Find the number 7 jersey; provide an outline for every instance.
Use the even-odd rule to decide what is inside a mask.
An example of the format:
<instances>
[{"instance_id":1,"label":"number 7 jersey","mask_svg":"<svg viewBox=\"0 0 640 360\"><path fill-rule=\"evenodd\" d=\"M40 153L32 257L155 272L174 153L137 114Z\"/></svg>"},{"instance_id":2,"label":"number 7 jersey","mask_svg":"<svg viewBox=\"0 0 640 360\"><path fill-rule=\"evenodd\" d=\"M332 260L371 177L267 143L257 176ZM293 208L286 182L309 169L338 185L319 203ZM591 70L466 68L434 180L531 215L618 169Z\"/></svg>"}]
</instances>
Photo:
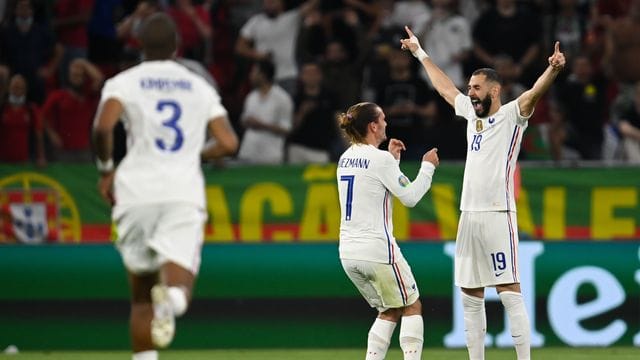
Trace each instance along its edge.
<instances>
[{"instance_id":1,"label":"number 7 jersey","mask_svg":"<svg viewBox=\"0 0 640 360\"><path fill-rule=\"evenodd\" d=\"M392 199L395 195L405 206L414 207L430 188L435 166L429 162L423 161L416 179L412 182L401 172L398 161L387 151L380 150L371 145L357 144L348 148L339 159L337 169L337 177L341 216L339 252L341 259L363 260L381 263L394 264L401 255L393 235L392 212Z\"/></svg>"},{"instance_id":2,"label":"number 7 jersey","mask_svg":"<svg viewBox=\"0 0 640 360\"><path fill-rule=\"evenodd\" d=\"M189 203L205 208L204 181L201 169L200 154L205 142L208 122L212 119L227 115L217 92L204 80L173 60L144 62L119 74L106 82L102 92L100 107L109 99L117 99L124 107L122 118L127 134L127 154L117 168L114 184L116 203L118 207L167 202L178 202Z\"/></svg>"}]
</instances>

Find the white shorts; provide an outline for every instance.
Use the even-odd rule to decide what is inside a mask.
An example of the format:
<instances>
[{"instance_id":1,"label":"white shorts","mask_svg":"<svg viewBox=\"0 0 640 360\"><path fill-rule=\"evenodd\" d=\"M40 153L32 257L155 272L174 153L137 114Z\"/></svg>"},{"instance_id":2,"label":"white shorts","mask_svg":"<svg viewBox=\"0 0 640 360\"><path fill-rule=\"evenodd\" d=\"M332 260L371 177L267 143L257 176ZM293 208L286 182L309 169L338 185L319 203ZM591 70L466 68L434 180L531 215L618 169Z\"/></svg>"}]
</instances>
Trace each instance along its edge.
<instances>
[{"instance_id":1,"label":"white shorts","mask_svg":"<svg viewBox=\"0 0 640 360\"><path fill-rule=\"evenodd\" d=\"M116 245L121 255L126 268L131 272L137 274L148 273L158 271L161 265L167 262L173 262L197 275L200 266L202 245L204 238L204 224L206 220L206 213L197 206L184 203L173 203L171 204L158 204L137 206L124 209L116 209L113 216L117 228L118 238Z\"/></svg>"},{"instance_id":2,"label":"white shorts","mask_svg":"<svg viewBox=\"0 0 640 360\"><path fill-rule=\"evenodd\" d=\"M410 267L404 258L400 257L395 264L388 264L359 260L341 259L342 265L347 275L371 307L375 307L379 312L383 312L391 308L400 308L413 304L419 297L419 291Z\"/></svg>"},{"instance_id":3,"label":"white shorts","mask_svg":"<svg viewBox=\"0 0 640 360\"><path fill-rule=\"evenodd\" d=\"M517 229L517 217L515 212L462 212L459 223L456 244L455 267L455 285L460 287L471 288L489 287L502 284L519 283L518 263L517 251L519 239Z\"/></svg>"}]
</instances>

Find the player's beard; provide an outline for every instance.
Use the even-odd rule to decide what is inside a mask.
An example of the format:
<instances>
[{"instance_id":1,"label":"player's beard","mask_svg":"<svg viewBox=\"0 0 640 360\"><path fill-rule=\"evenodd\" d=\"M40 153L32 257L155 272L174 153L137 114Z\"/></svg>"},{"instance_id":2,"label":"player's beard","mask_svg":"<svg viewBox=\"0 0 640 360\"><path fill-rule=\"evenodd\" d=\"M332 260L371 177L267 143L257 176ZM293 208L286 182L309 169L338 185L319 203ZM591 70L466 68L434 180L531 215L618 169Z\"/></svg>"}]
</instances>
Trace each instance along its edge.
<instances>
[{"instance_id":1,"label":"player's beard","mask_svg":"<svg viewBox=\"0 0 640 360\"><path fill-rule=\"evenodd\" d=\"M479 118L483 118L487 116L489 112L490 108L492 104L492 100L489 94L488 94L482 99L480 99L476 97L471 98L473 104L473 100L477 100L476 99L480 100L481 108L479 111L474 105L474 110L476 114Z\"/></svg>"}]
</instances>

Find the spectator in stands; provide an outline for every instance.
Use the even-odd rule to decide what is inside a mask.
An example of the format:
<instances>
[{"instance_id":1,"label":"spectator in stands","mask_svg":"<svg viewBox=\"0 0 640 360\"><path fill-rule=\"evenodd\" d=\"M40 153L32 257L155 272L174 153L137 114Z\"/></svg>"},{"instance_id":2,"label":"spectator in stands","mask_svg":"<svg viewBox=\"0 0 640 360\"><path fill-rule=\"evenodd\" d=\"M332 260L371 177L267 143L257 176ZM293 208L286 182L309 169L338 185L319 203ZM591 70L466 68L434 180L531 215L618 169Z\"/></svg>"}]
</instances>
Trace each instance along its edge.
<instances>
[{"instance_id":1,"label":"spectator in stands","mask_svg":"<svg viewBox=\"0 0 640 360\"><path fill-rule=\"evenodd\" d=\"M308 163L329 163L332 147L339 139L336 119L337 109L335 95L324 86L321 66L315 62L309 62L302 65L300 72L300 88L294 102L295 107L292 132L288 139L287 154L288 162L293 164Z\"/></svg>"},{"instance_id":2,"label":"spectator in stands","mask_svg":"<svg viewBox=\"0 0 640 360\"><path fill-rule=\"evenodd\" d=\"M245 130L238 155L239 159L246 163L265 164L282 164L284 160L284 146L285 140L292 127L293 107L293 101L287 92L274 82L275 66L268 60L257 61L252 67L249 76L254 89L246 97L241 117L241 122Z\"/></svg>"},{"instance_id":3,"label":"spectator in stands","mask_svg":"<svg viewBox=\"0 0 640 360\"><path fill-rule=\"evenodd\" d=\"M7 26L0 29L0 62L9 67L13 73L21 74L25 77L29 91L27 98L38 103L42 102L45 97L45 82L55 76L58 67L62 57L62 49L54 46L54 34L47 25L34 21L34 14L32 0L16 0L13 13L13 17L9 19Z\"/></svg>"},{"instance_id":4,"label":"spectator in stands","mask_svg":"<svg viewBox=\"0 0 640 360\"><path fill-rule=\"evenodd\" d=\"M155 13L161 11L160 7L157 0L141 0L137 5L134 11L117 24L116 30L117 36L124 44L125 51L135 50L139 52L141 47L139 37L139 33L141 25L146 18Z\"/></svg>"},{"instance_id":5,"label":"spectator in stands","mask_svg":"<svg viewBox=\"0 0 640 360\"><path fill-rule=\"evenodd\" d=\"M431 10L427 4L421 0L383 0L380 1L381 11L381 22L383 27L394 27L402 30L405 25L410 26L417 33L424 34L425 27L431 16Z\"/></svg>"},{"instance_id":6,"label":"spectator in stands","mask_svg":"<svg viewBox=\"0 0 640 360\"><path fill-rule=\"evenodd\" d=\"M361 95L362 81L362 63L360 59L354 59L350 57L344 44L340 40L334 39L327 43L324 59L322 64L323 74L326 86L336 92L339 109L347 109L351 104L358 103Z\"/></svg>"},{"instance_id":7,"label":"spectator in stands","mask_svg":"<svg viewBox=\"0 0 640 360\"><path fill-rule=\"evenodd\" d=\"M27 84L25 78L21 75L17 74L12 76L9 85L9 90L7 98L2 100L0 104L0 162L28 162L31 158L31 152L35 151L36 164L43 167L46 163L44 152L44 146L41 121L38 110L35 104L27 101L26 97L27 91Z\"/></svg>"},{"instance_id":8,"label":"spectator in stands","mask_svg":"<svg viewBox=\"0 0 640 360\"><path fill-rule=\"evenodd\" d=\"M199 61L209 64L211 57L211 48L212 30L209 10L202 5L194 5L192 0L175 0L173 4L168 7L167 12L173 19L177 26L180 39L178 53L180 56Z\"/></svg>"},{"instance_id":9,"label":"spectator in stands","mask_svg":"<svg viewBox=\"0 0 640 360\"><path fill-rule=\"evenodd\" d=\"M88 27L88 37L89 41L88 52L88 57L89 61L96 65L108 78L117 72L117 65L120 60L121 50L121 45L117 35L114 19L119 19L122 15L123 8L122 4L123 0L100 0L95 2L93 12Z\"/></svg>"},{"instance_id":10,"label":"spectator in stands","mask_svg":"<svg viewBox=\"0 0 640 360\"><path fill-rule=\"evenodd\" d=\"M517 75L517 68L512 58L507 55L499 55L495 57L494 68L502 80L501 87L501 103L505 104L519 97L526 89L522 84L518 82Z\"/></svg>"},{"instance_id":11,"label":"spectator in stands","mask_svg":"<svg viewBox=\"0 0 640 360\"><path fill-rule=\"evenodd\" d=\"M54 5L54 10L53 27L56 33L58 40L64 48L64 55L60 65L60 83L66 82L68 78L68 67L70 62L76 58L87 58L88 41L87 32L88 25L94 5L94 0L57 0Z\"/></svg>"},{"instance_id":12,"label":"spectator in stands","mask_svg":"<svg viewBox=\"0 0 640 360\"><path fill-rule=\"evenodd\" d=\"M463 64L469 57L472 47L472 43L470 27L468 20L454 12L454 0L432 0L433 7L430 21L425 26L423 32L415 32L420 36L426 48L430 49L430 55L432 59L453 81L458 88L463 89L466 85L467 80L464 74ZM428 78L425 71L421 69L420 73L425 80Z\"/></svg>"},{"instance_id":13,"label":"spectator in stands","mask_svg":"<svg viewBox=\"0 0 640 360\"><path fill-rule=\"evenodd\" d=\"M434 139L428 139L434 134L429 129L434 123L437 114L436 93L430 89L425 81L415 75L411 55L398 49L394 49L388 58L389 74L388 79L380 84L376 91L376 103L380 105L386 113L387 131L389 138L401 139L406 147L402 158L409 160L420 160L424 152L425 143L433 144Z\"/></svg>"},{"instance_id":14,"label":"spectator in stands","mask_svg":"<svg viewBox=\"0 0 640 360\"><path fill-rule=\"evenodd\" d=\"M474 53L481 66L495 67L495 56L503 53L512 57L515 61L518 77L527 83L536 78L538 72L535 68L535 63L539 56L542 27L535 14L529 8L519 7L515 0L497 0L495 6L490 9L480 16L473 29Z\"/></svg>"},{"instance_id":15,"label":"spectator in stands","mask_svg":"<svg viewBox=\"0 0 640 360\"><path fill-rule=\"evenodd\" d=\"M262 12L251 17L240 30L235 49L239 55L254 61L268 59L276 66L275 81L291 95L295 95L298 72L295 54L295 45L302 19L318 4L320 0L308 0L298 7L290 10L286 10L284 0L264 0Z\"/></svg>"},{"instance_id":16,"label":"spectator in stands","mask_svg":"<svg viewBox=\"0 0 640 360\"><path fill-rule=\"evenodd\" d=\"M587 21L586 14L580 13L580 5L578 0L561 0L556 2L551 14L545 17L543 26L544 30L544 34L543 44L544 48L551 48L556 41L560 41L563 46L563 52L570 63L574 58L583 52L583 46L587 30Z\"/></svg>"},{"instance_id":17,"label":"spectator in stands","mask_svg":"<svg viewBox=\"0 0 640 360\"><path fill-rule=\"evenodd\" d=\"M557 113L552 128L551 140L552 152L561 157L557 160L572 158L571 151L577 152L582 160L600 160L602 155L603 133L603 127L606 121L608 107L606 94L608 82L601 74L594 72L592 64L586 56L582 55L573 59L571 73L563 83L558 84L555 93L555 101Z\"/></svg>"},{"instance_id":18,"label":"spectator in stands","mask_svg":"<svg viewBox=\"0 0 640 360\"><path fill-rule=\"evenodd\" d=\"M71 62L69 69L69 86L50 93L43 107L43 121L47 136L53 148L52 159L60 161L91 161L90 132L92 123L98 100L98 94L104 80L103 74L96 66L84 59L76 59Z\"/></svg>"},{"instance_id":19,"label":"spectator in stands","mask_svg":"<svg viewBox=\"0 0 640 360\"><path fill-rule=\"evenodd\" d=\"M640 39L640 0L632 0L628 15L615 20L610 25L607 38L605 54L603 62L612 76L617 80L626 85L630 86L640 80Z\"/></svg>"},{"instance_id":20,"label":"spectator in stands","mask_svg":"<svg viewBox=\"0 0 640 360\"><path fill-rule=\"evenodd\" d=\"M615 107L613 113L613 120L617 123L617 127L622 137L623 155L624 159L633 164L640 164L640 80L635 85L632 100L624 102L621 107Z\"/></svg>"},{"instance_id":21,"label":"spectator in stands","mask_svg":"<svg viewBox=\"0 0 640 360\"><path fill-rule=\"evenodd\" d=\"M8 90L8 86L10 74L10 71L8 67L1 65L0 66L0 105L2 105L5 99Z\"/></svg>"}]
</instances>

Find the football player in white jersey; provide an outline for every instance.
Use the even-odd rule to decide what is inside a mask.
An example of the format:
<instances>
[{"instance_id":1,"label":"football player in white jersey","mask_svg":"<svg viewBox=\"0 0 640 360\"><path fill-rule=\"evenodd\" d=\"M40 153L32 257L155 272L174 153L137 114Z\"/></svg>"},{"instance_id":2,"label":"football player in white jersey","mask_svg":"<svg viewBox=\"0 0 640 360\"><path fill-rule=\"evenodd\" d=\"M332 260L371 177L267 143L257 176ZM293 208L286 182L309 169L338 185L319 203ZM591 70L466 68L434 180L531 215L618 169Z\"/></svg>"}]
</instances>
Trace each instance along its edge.
<instances>
[{"instance_id":1,"label":"football player in white jersey","mask_svg":"<svg viewBox=\"0 0 640 360\"><path fill-rule=\"evenodd\" d=\"M146 20L140 34L145 60L139 65L122 72L105 83L93 130L98 169L100 173L99 191L113 206L112 217L117 227L118 239L116 244L128 273L131 292L131 310L130 319L133 359L157 359L159 353L154 349L168 346L174 337L175 318L185 312L190 301L195 278L198 272L206 217L205 206L204 180L201 168L201 159L212 159L234 153L238 146L237 136L230 125L218 94L205 80L173 60L176 49L176 26L166 14L157 13ZM124 122L127 133L128 149L125 157L115 170L112 158L113 144L112 129L120 119ZM207 130L216 141L205 144Z\"/></svg>"},{"instance_id":2,"label":"football player in white jersey","mask_svg":"<svg viewBox=\"0 0 640 360\"><path fill-rule=\"evenodd\" d=\"M380 311L368 334L367 360L384 359L397 323L401 319L400 344L407 360L420 359L423 341L423 329L422 312L418 289L410 268L399 248L393 235L392 212L392 196L397 197L405 206L414 207L430 188L434 171L439 162L436 149L432 149L423 155L421 166L417 176L412 183L401 171L399 165L401 152L405 147L401 140L390 139L387 151L377 149L386 138L386 127L385 114L379 106L373 103L360 103L350 107L347 112L339 116L340 126L352 144L340 157L337 168L337 177L341 214L339 252L342 265L347 275L369 304Z\"/></svg>"},{"instance_id":3,"label":"football player in white jersey","mask_svg":"<svg viewBox=\"0 0 640 360\"><path fill-rule=\"evenodd\" d=\"M431 60L410 29L406 27L408 38L400 40L402 49L409 50L423 65L434 87L445 100L455 108L456 114L467 119L467 141L468 145L461 200L461 214L456 241L455 270L455 284L461 288L467 346L470 360L484 359L484 336L486 332L486 316L484 304L484 287L495 287L507 313L518 360L530 359L530 324L520 288L517 257L518 236L514 190L514 173L523 133L539 99L549 88L565 64L565 58L556 41L554 52L548 59L548 67L531 88L526 91L515 100L503 105L500 101L500 80L495 70L487 68L476 70L468 82L468 95L462 94L448 77Z\"/></svg>"}]
</instances>

